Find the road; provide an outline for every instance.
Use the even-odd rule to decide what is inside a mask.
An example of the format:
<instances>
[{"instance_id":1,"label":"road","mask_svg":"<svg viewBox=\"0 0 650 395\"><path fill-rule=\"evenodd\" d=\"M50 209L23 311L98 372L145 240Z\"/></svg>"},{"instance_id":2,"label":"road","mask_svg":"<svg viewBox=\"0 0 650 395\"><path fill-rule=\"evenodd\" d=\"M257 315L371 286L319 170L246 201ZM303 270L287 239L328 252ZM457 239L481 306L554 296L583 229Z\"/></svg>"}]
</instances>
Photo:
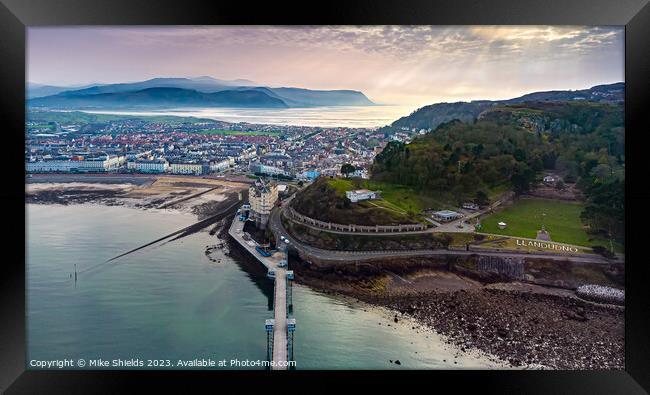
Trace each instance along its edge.
<instances>
[{"instance_id":1,"label":"road","mask_svg":"<svg viewBox=\"0 0 650 395\"><path fill-rule=\"evenodd\" d=\"M294 238L283 226L280 217L281 212L287 207L293 197L285 200L280 208L274 208L269 219L269 226L275 235L276 240L280 240L280 234L288 238L293 247L315 258L324 260L344 262L348 261L365 260L383 258L425 256L439 256L456 255L465 256L469 255L502 256L506 255L510 257L533 258L546 259L560 261L569 261L575 263L597 263L608 264L612 262L598 255L586 256L574 256L555 254L523 253L514 251L481 252L460 250L402 250L380 251L348 251L326 250L307 245Z\"/></svg>"},{"instance_id":2,"label":"road","mask_svg":"<svg viewBox=\"0 0 650 395\"><path fill-rule=\"evenodd\" d=\"M329 233L359 235L386 236L393 236L397 234L422 234L443 232L448 233L471 233L475 231L475 226L469 222L469 221L482 215L495 208L501 204L501 199L483 210L473 211L462 209L457 210L464 216L455 220L443 223L436 221L426 215L424 219L435 226L423 230L395 232L373 232L349 231L330 229L325 229L306 223L301 222L301 224L310 228L321 231L325 231ZM378 207L385 208L377 205L368 200L367 202ZM292 197L286 200L288 201L293 198ZM287 206L285 203L283 208Z\"/></svg>"}]
</instances>

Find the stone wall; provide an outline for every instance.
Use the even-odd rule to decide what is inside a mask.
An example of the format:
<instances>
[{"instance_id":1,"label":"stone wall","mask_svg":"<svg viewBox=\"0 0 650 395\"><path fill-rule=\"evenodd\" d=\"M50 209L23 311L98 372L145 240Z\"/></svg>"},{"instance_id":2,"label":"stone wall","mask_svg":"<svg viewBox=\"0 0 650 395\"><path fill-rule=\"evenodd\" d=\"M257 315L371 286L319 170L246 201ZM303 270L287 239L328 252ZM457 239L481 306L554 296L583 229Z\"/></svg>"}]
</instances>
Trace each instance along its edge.
<instances>
[{"instance_id":1,"label":"stone wall","mask_svg":"<svg viewBox=\"0 0 650 395\"><path fill-rule=\"evenodd\" d=\"M524 262L523 258L496 257L497 256L479 256L477 267L479 271L483 271L490 272L506 276L515 279L522 279L524 275Z\"/></svg>"},{"instance_id":2,"label":"stone wall","mask_svg":"<svg viewBox=\"0 0 650 395\"><path fill-rule=\"evenodd\" d=\"M403 224L391 226L387 225L379 225L371 226L351 224L339 224L317 220L303 215L295 211L291 206L286 209L287 217L291 220L322 229L326 231L329 230L343 232L376 233L399 233L413 231L422 231L427 229L426 225L421 223L415 224Z\"/></svg>"}]
</instances>

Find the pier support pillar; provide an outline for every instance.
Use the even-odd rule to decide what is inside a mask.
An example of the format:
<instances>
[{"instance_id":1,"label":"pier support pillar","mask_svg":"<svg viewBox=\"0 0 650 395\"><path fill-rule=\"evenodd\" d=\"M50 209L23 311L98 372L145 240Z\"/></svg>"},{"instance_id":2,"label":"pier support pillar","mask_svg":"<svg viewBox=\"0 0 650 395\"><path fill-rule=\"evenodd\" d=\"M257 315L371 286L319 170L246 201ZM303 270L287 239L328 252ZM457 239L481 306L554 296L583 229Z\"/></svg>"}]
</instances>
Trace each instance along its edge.
<instances>
[{"instance_id":1,"label":"pier support pillar","mask_svg":"<svg viewBox=\"0 0 650 395\"><path fill-rule=\"evenodd\" d=\"M274 323L274 319L267 319L265 323L265 328L267 335L267 359L269 362L272 361L273 357L273 335Z\"/></svg>"}]
</instances>

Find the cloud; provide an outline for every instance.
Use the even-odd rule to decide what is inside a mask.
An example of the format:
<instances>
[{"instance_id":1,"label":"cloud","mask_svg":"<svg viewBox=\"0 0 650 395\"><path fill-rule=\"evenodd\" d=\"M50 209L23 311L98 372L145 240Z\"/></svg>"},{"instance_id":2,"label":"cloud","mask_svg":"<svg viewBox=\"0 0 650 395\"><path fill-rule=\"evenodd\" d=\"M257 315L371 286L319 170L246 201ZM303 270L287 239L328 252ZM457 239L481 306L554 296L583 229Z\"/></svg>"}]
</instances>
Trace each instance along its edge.
<instances>
[{"instance_id":1,"label":"cloud","mask_svg":"<svg viewBox=\"0 0 650 395\"><path fill-rule=\"evenodd\" d=\"M209 75L221 78L246 78L273 86L299 86L318 89L359 89L380 101L405 101L410 95L420 102L442 98L500 98L542 89L575 89L623 79L624 29L619 27L577 26L184 26L180 27L153 26L149 27L40 27L28 29L29 70L31 80L44 82L133 81L160 76L186 76Z\"/></svg>"},{"instance_id":2,"label":"cloud","mask_svg":"<svg viewBox=\"0 0 650 395\"><path fill-rule=\"evenodd\" d=\"M538 49L560 48L566 51L596 49L622 41L623 29L615 27L599 27L511 26L450 27L430 26L266 26L253 27L249 26L207 27L167 27L102 29L103 33L122 39L126 45L142 45L146 46L158 44L176 46L246 46L257 45L302 48L326 48L341 51L359 51L396 57L417 56L432 54L470 54L489 45L490 49L505 52L519 52L525 48L533 50Z\"/></svg>"}]
</instances>

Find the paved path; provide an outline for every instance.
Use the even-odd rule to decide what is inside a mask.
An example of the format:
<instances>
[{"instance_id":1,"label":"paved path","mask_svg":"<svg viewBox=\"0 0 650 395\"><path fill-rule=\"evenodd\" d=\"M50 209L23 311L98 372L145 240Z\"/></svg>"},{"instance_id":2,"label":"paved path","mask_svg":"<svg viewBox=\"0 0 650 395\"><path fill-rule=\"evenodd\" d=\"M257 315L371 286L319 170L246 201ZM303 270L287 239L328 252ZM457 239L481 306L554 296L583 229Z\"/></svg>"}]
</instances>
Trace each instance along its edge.
<instances>
[{"instance_id":1,"label":"paved path","mask_svg":"<svg viewBox=\"0 0 650 395\"><path fill-rule=\"evenodd\" d=\"M274 327L272 359L275 365L271 370L286 370L287 366L279 366L278 362L284 363L288 361L287 324L286 283L287 285L286 272L285 268L276 268L274 299L274 318L275 322Z\"/></svg>"}]
</instances>

